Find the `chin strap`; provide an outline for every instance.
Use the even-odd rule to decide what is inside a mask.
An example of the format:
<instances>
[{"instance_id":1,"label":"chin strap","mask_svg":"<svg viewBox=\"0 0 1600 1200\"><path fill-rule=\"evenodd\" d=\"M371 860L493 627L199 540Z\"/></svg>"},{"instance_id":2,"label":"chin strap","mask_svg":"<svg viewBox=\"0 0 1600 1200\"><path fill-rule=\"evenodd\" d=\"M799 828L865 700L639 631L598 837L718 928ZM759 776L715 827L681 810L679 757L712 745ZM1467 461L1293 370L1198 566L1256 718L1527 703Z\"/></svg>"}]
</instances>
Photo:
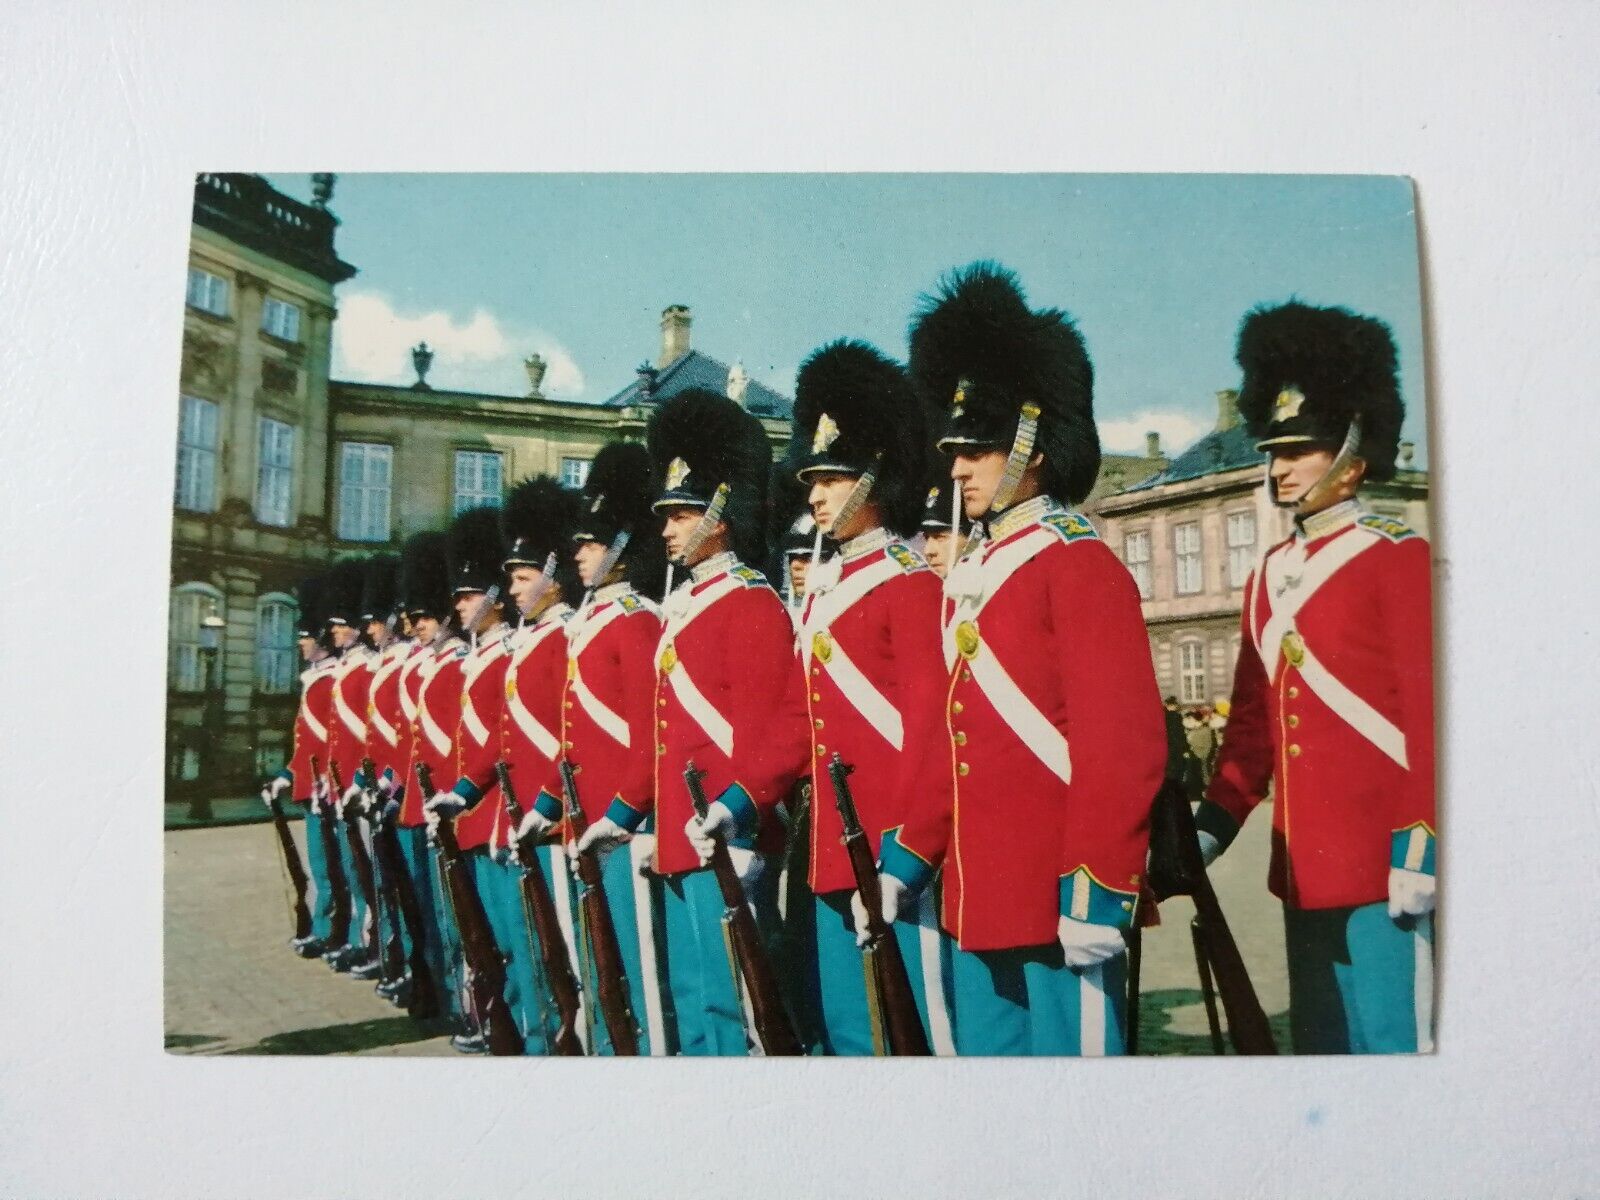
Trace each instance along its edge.
<instances>
[{"instance_id":1,"label":"chin strap","mask_svg":"<svg viewBox=\"0 0 1600 1200\"><path fill-rule=\"evenodd\" d=\"M700 519L686 541L683 551L677 558L668 560L663 598L672 592L674 569L676 565L690 566L693 558L711 535L726 506L730 492L730 486L725 482L719 484Z\"/></svg>"},{"instance_id":2,"label":"chin strap","mask_svg":"<svg viewBox=\"0 0 1600 1200\"><path fill-rule=\"evenodd\" d=\"M998 515L1012 504L1035 447L1041 408L1036 404L1027 401L1021 407L1017 429L1002 477L997 487L989 509L989 516ZM976 544L978 536L977 523L962 542L957 561L968 553ZM953 488L953 515L959 515L960 510L954 499L959 496L959 488ZM953 520L952 533L959 533L959 521Z\"/></svg>"},{"instance_id":3,"label":"chin strap","mask_svg":"<svg viewBox=\"0 0 1600 1200\"><path fill-rule=\"evenodd\" d=\"M592 602L595 592L601 587L625 551L631 539L631 531L624 529L618 533L609 547L596 572L590 585L586 590L579 608L580 612L588 607Z\"/></svg>"},{"instance_id":4,"label":"chin strap","mask_svg":"<svg viewBox=\"0 0 1600 1200\"><path fill-rule=\"evenodd\" d=\"M858 478L834 519L831 526L832 530L836 531L850 523L868 499L876 481L876 476L882 462L883 452L881 451L875 455L871 464Z\"/></svg>"},{"instance_id":5,"label":"chin strap","mask_svg":"<svg viewBox=\"0 0 1600 1200\"><path fill-rule=\"evenodd\" d=\"M490 587L483 594L466 625L470 646L475 650L478 644L478 633L477 626L499 598L501 589L498 584Z\"/></svg>"},{"instance_id":6,"label":"chin strap","mask_svg":"<svg viewBox=\"0 0 1600 1200\"><path fill-rule=\"evenodd\" d=\"M557 566L557 554L552 550L547 556L539 579L533 586L525 606L519 606L519 618L526 619L553 582Z\"/></svg>"},{"instance_id":7,"label":"chin strap","mask_svg":"<svg viewBox=\"0 0 1600 1200\"><path fill-rule=\"evenodd\" d=\"M1362 423L1359 415L1352 418L1345 437L1338 451L1323 474L1309 487L1299 500L1290 504L1280 503L1277 494L1277 486L1270 473L1270 453L1268 457L1268 485L1272 502L1276 507L1293 509L1298 512L1314 511L1323 505L1339 477L1348 469L1355 458L1362 436Z\"/></svg>"}]
</instances>

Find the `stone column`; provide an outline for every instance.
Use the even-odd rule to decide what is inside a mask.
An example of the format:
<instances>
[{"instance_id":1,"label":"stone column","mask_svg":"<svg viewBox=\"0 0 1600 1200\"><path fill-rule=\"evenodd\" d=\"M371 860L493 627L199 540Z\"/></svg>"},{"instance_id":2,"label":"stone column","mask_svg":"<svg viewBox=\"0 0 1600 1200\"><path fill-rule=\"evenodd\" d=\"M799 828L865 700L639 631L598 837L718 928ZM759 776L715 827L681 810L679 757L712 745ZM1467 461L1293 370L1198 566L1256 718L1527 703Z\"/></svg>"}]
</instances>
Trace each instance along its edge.
<instances>
[{"instance_id":1,"label":"stone column","mask_svg":"<svg viewBox=\"0 0 1600 1200\"><path fill-rule=\"evenodd\" d=\"M258 435L255 396L259 386L262 359L259 332L267 284L265 279L241 270L237 275L237 292L234 316L236 345L235 375L231 390L230 409L225 428L219 491L219 508L227 507L229 501L242 502L245 510L254 512Z\"/></svg>"},{"instance_id":2,"label":"stone column","mask_svg":"<svg viewBox=\"0 0 1600 1200\"><path fill-rule=\"evenodd\" d=\"M296 499L299 516L326 523L330 517L329 448L332 422L329 392L332 327L338 311L331 305L313 304L307 306L305 327L304 396L296 466Z\"/></svg>"}]
</instances>

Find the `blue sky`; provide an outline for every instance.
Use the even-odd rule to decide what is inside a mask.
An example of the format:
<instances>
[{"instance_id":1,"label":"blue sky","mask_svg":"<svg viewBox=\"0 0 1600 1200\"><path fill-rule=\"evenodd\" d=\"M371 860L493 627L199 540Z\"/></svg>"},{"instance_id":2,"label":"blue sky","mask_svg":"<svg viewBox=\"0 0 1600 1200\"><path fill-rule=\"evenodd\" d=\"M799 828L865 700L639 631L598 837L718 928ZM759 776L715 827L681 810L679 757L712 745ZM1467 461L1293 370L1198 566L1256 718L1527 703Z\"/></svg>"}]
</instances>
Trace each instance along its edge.
<instances>
[{"instance_id":1,"label":"blue sky","mask_svg":"<svg viewBox=\"0 0 1600 1200\"><path fill-rule=\"evenodd\" d=\"M1426 462L1421 321L1414 207L1410 182L1397 177L1144 175L537 175L341 174L331 206L340 219L338 251L361 272L339 289L335 377L397 383L412 379L406 347L425 336L438 352L430 383L517 395L527 387L520 358L535 348L553 362L545 390L566 398L600 401L632 380L635 366L657 354L660 309L679 302L694 310L693 345L790 395L797 366L813 348L835 337L858 335L903 358L908 314L944 271L979 258L994 258L1017 270L1034 306L1059 306L1077 318L1096 368L1095 406L1108 450L1142 447L1144 429L1159 429L1171 454L1211 427L1217 389L1237 384L1232 344L1239 317L1252 305L1290 298L1346 306L1387 320L1396 334L1408 413L1405 432ZM267 178L286 193L308 200L310 176L275 174Z\"/></svg>"}]
</instances>

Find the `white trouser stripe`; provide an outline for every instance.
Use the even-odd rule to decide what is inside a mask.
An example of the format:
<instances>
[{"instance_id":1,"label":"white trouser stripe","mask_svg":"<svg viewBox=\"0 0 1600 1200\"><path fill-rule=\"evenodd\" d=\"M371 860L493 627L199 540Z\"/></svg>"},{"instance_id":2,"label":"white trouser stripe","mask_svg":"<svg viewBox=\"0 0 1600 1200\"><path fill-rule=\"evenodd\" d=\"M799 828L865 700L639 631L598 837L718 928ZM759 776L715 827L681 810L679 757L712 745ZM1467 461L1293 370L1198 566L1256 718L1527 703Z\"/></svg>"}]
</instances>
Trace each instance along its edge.
<instances>
[{"instance_id":1,"label":"white trouser stripe","mask_svg":"<svg viewBox=\"0 0 1600 1200\"><path fill-rule=\"evenodd\" d=\"M936 1056L952 1056L956 1054L944 992L941 938L934 896L932 887L925 890L919 901L918 918L922 974L926 997L931 1048Z\"/></svg>"},{"instance_id":2,"label":"white trouser stripe","mask_svg":"<svg viewBox=\"0 0 1600 1200\"><path fill-rule=\"evenodd\" d=\"M626 721L595 696L584 681L580 673L576 673L572 683L573 691L585 710L598 726L625 748L630 747L630 734Z\"/></svg>"},{"instance_id":3,"label":"white trouser stripe","mask_svg":"<svg viewBox=\"0 0 1600 1200\"><path fill-rule=\"evenodd\" d=\"M1432 942L1428 936L1432 929L1432 914L1418 917L1412 933L1414 956L1414 972L1413 981L1417 1052L1430 1053L1434 1050L1433 1029L1433 1005L1434 971Z\"/></svg>"},{"instance_id":4,"label":"white trouser stripe","mask_svg":"<svg viewBox=\"0 0 1600 1200\"><path fill-rule=\"evenodd\" d=\"M579 962L573 917L572 889L564 845L558 842L551 846L548 858L551 868L551 884L554 894L560 931L566 947L567 961L575 967ZM579 986L579 1006L576 1020L578 1036L586 1052L589 1050L589 1030L585 1012L587 999L584 989Z\"/></svg>"},{"instance_id":5,"label":"white trouser stripe","mask_svg":"<svg viewBox=\"0 0 1600 1200\"><path fill-rule=\"evenodd\" d=\"M1104 987L1104 964L1097 964L1083 970L1079 976L1080 1032L1080 1055L1086 1057L1100 1057L1106 1055L1106 997Z\"/></svg>"},{"instance_id":6,"label":"white trouser stripe","mask_svg":"<svg viewBox=\"0 0 1600 1200\"><path fill-rule=\"evenodd\" d=\"M1427 847L1428 836L1427 831L1419 826L1411 829L1407 841L1407 848L1404 860L1405 869L1416 871L1421 870Z\"/></svg>"},{"instance_id":7,"label":"white trouser stripe","mask_svg":"<svg viewBox=\"0 0 1600 1200\"><path fill-rule=\"evenodd\" d=\"M632 868L631 872L640 957L640 990L643 996L651 1056L666 1055L662 999L655 950L653 912L650 900L650 881L641 871L649 863L653 854L655 840L652 835L634 836L629 845Z\"/></svg>"},{"instance_id":8,"label":"white trouser stripe","mask_svg":"<svg viewBox=\"0 0 1600 1200\"><path fill-rule=\"evenodd\" d=\"M1017 734L1020 741L1064 784L1070 784L1072 775L1070 754L1066 738L1034 705L1010 677L991 650L982 645L969 665L975 681L999 714Z\"/></svg>"},{"instance_id":9,"label":"white trouser stripe","mask_svg":"<svg viewBox=\"0 0 1600 1200\"><path fill-rule=\"evenodd\" d=\"M1404 769L1408 769L1405 736L1396 726L1333 676L1306 646L1298 670L1307 684L1334 713Z\"/></svg>"},{"instance_id":10,"label":"white trouser stripe","mask_svg":"<svg viewBox=\"0 0 1600 1200\"><path fill-rule=\"evenodd\" d=\"M680 660L667 675L674 691L683 707L724 755L729 757L733 755L734 733L732 726L715 708L694 683Z\"/></svg>"}]
</instances>

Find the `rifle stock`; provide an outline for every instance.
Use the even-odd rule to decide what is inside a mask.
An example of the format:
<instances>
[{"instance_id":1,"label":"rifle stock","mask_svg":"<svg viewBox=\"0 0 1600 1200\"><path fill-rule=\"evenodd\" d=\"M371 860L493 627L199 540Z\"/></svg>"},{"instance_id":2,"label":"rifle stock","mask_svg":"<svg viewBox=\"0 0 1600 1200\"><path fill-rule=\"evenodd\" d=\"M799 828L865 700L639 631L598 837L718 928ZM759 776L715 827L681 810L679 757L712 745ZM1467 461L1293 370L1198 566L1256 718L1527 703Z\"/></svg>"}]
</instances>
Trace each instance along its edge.
<instances>
[{"instance_id":1,"label":"rifle stock","mask_svg":"<svg viewBox=\"0 0 1600 1200\"><path fill-rule=\"evenodd\" d=\"M778 982L725 841L715 836L711 864L724 904L723 922L738 970L749 998L755 1037L767 1056L803 1055L804 1051L784 1009ZM684 776L696 815L704 822L709 807L702 784L703 775L690 760L685 767Z\"/></svg>"},{"instance_id":2,"label":"rifle stock","mask_svg":"<svg viewBox=\"0 0 1600 1200\"><path fill-rule=\"evenodd\" d=\"M331 915L329 942L330 947L339 947L347 944L352 907L348 881L344 873L338 850L337 839L330 813L325 813L319 823L319 834L323 847L325 866L329 879L333 910ZM310 759L314 776L320 777L322 772L318 756L312 755ZM314 795L311 804L316 804Z\"/></svg>"},{"instance_id":3,"label":"rifle stock","mask_svg":"<svg viewBox=\"0 0 1600 1200\"><path fill-rule=\"evenodd\" d=\"M378 912L375 877L371 860L361 836L356 813L348 810L343 817L346 841L355 867L356 879L371 925L371 936L366 942L368 953L377 957L381 934L378 927ZM330 783L336 795L342 797L345 790L341 772L337 764L330 761L329 768Z\"/></svg>"},{"instance_id":4,"label":"rifle stock","mask_svg":"<svg viewBox=\"0 0 1600 1200\"><path fill-rule=\"evenodd\" d=\"M513 838L517 860L523 871L520 886L529 921L538 940L544 973L561 1022L552 1042L557 1055L580 1056L585 1052L577 1031L580 1014L580 991L568 954L557 911L535 846ZM517 799L507 762L499 761L495 767L507 813L514 830L521 825L525 814Z\"/></svg>"},{"instance_id":5,"label":"rifle stock","mask_svg":"<svg viewBox=\"0 0 1600 1200\"><path fill-rule=\"evenodd\" d=\"M385 876L390 882L389 891L404 923L411 947L407 964L412 979L407 1012L416 1019L427 1019L437 1015L437 986L426 956L426 935L420 903L402 853L395 825L380 811L373 820L374 841ZM363 772L368 780L376 779L375 768L370 759L363 759Z\"/></svg>"},{"instance_id":6,"label":"rifle stock","mask_svg":"<svg viewBox=\"0 0 1600 1200\"><path fill-rule=\"evenodd\" d=\"M439 852L440 870L454 907L469 987L489 1049L496 1056L522 1055L525 1051L512 1014L504 998L505 986L504 965L479 895L462 858L452 821L440 818L432 833ZM431 771L426 763L418 763L415 771L425 796L433 795Z\"/></svg>"},{"instance_id":7,"label":"rifle stock","mask_svg":"<svg viewBox=\"0 0 1600 1200\"><path fill-rule=\"evenodd\" d=\"M284 811L278 798L269 794L268 805L285 866L295 893L291 903L294 926L294 938L298 941L309 937L311 933L311 915L306 901L307 885L307 876L291 834Z\"/></svg>"},{"instance_id":8,"label":"rifle stock","mask_svg":"<svg viewBox=\"0 0 1600 1200\"><path fill-rule=\"evenodd\" d=\"M576 856L576 868L580 884L579 895L587 937L597 976L597 1000L615 1054L620 1056L638 1055L637 1025L631 1008L630 992L620 946L605 894L599 861L592 852ZM573 764L564 760L559 764L569 833L576 844L589 827L580 802Z\"/></svg>"},{"instance_id":9,"label":"rifle stock","mask_svg":"<svg viewBox=\"0 0 1600 1200\"><path fill-rule=\"evenodd\" d=\"M931 1054L907 970L894 930L883 920L880 882L869 842L861 825L847 777L854 769L844 763L838 752L833 754L828 768L843 829L843 841L866 913L867 954L877 992L877 1007L886 1029L889 1053L899 1056Z\"/></svg>"}]
</instances>

